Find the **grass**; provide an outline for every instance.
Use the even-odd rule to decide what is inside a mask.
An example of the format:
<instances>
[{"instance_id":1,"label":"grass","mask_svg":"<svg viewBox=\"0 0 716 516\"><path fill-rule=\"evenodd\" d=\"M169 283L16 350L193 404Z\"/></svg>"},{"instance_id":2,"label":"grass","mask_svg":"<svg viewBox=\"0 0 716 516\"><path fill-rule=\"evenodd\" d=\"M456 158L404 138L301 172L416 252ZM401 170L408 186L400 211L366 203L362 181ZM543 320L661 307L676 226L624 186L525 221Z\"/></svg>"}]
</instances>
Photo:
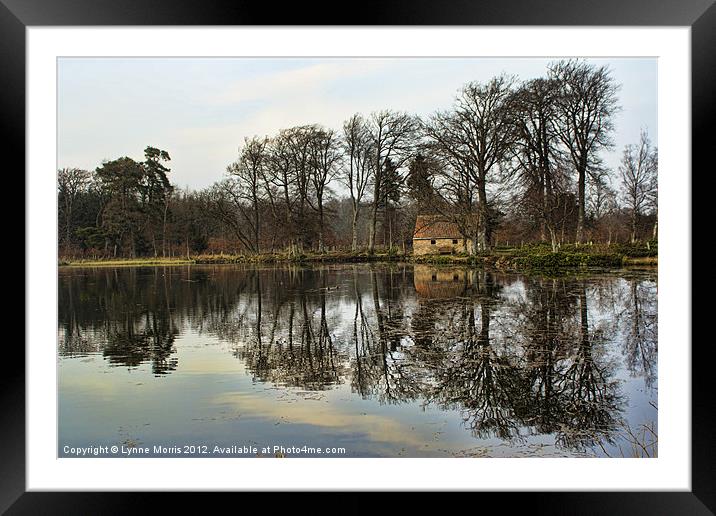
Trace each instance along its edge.
<instances>
[{"instance_id":1,"label":"grass","mask_svg":"<svg viewBox=\"0 0 716 516\"><path fill-rule=\"evenodd\" d=\"M194 263L201 264L252 263L277 263L281 262L300 263L316 262L329 263L381 262L396 261L406 261L410 258L401 254L389 253L378 253L370 254L366 252L359 252L355 253L343 251L320 253L306 253L290 255L286 253L267 253L255 255L228 255L224 254L208 255L199 255L193 258Z\"/></svg>"},{"instance_id":2,"label":"grass","mask_svg":"<svg viewBox=\"0 0 716 516\"><path fill-rule=\"evenodd\" d=\"M517 247L499 247L492 250L492 257L493 265L499 268L523 270L554 271L567 269L602 268L611 268L638 265L656 266L658 262L658 246L656 241L628 244L580 244L572 244L562 245L557 252L552 252L551 246L546 244L534 244Z\"/></svg>"},{"instance_id":3,"label":"grass","mask_svg":"<svg viewBox=\"0 0 716 516\"><path fill-rule=\"evenodd\" d=\"M348 252L328 252L324 253L308 253L296 255L290 255L286 253L238 254L204 254L180 258L155 258L151 257L139 258L82 259L61 257L57 263L61 266L146 266L200 264L230 264L253 263L303 263L314 262L337 263L409 261L410 256L393 253L380 253L369 254L365 252L352 253Z\"/></svg>"},{"instance_id":4,"label":"grass","mask_svg":"<svg viewBox=\"0 0 716 516\"><path fill-rule=\"evenodd\" d=\"M654 266L658 265L658 257L655 256L651 257L631 257L625 256L623 261L624 265L641 265Z\"/></svg>"},{"instance_id":5,"label":"grass","mask_svg":"<svg viewBox=\"0 0 716 516\"><path fill-rule=\"evenodd\" d=\"M428 255L410 256L408 260L414 263L439 264L475 264L477 260L473 257L462 254L456 254L452 255Z\"/></svg>"},{"instance_id":6,"label":"grass","mask_svg":"<svg viewBox=\"0 0 716 516\"><path fill-rule=\"evenodd\" d=\"M651 421L637 425L634 429L627 421L622 421L619 426L619 430L624 443L623 447L621 443L617 445L621 457L626 458L654 458L658 457L658 439L657 426L655 421ZM651 406L658 410L657 404L653 401L648 401ZM600 443L601 448L606 456L611 456L606 450Z\"/></svg>"},{"instance_id":7,"label":"grass","mask_svg":"<svg viewBox=\"0 0 716 516\"><path fill-rule=\"evenodd\" d=\"M194 259L178 258L143 258L125 259L121 258L117 259L82 259L60 258L58 264L61 266L143 266L159 266L182 265L195 263Z\"/></svg>"},{"instance_id":8,"label":"grass","mask_svg":"<svg viewBox=\"0 0 716 516\"><path fill-rule=\"evenodd\" d=\"M658 436L655 422L648 422L650 423L639 425L635 430L628 426L625 429L626 436L625 439L629 446L628 452L622 455L638 458L656 458L658 455Z\"/></svg>"}]
</instances>

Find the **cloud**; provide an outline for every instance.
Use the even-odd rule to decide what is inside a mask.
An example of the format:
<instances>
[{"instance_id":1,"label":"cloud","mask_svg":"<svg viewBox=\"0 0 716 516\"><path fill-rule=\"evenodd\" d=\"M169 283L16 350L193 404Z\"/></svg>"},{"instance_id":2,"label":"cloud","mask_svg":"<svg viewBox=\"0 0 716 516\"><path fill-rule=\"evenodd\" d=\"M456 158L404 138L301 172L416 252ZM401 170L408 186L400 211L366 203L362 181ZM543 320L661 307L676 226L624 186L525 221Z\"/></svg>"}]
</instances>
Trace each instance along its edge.
<instances>
[{"instance_id":1,"label":"cloud","mask_svg":"<svg viewBox=\"0 0 716 516\"><path fill-rule=\"evenodd\" d=\"M218 405L230 405L237 411L251 417L257 417L271 421L308 425L353 433L361 433L374 442L391 443L397 446L411 446L417 448L423 447L429 440L424 428L416 430L411 426L396 419L377 414L354 412L348 407L335 402L326 404L324 399L298 400L292 403L269 399L252 393L240 392L227 392L216 397L213 402Z\"/></svg>"},{"instance_id":2,"label":"cloud","mask_svg":"<svg viewBox=\"0 0 716 516\"><path fill-rule=\"evenodd\" d=\"M324 91L337 81L343 81L376 73L388 66L388 61L376 60L329 60L294 69L277 71L256 77L245 78L234 81L223 93L207 99L207 104L216 104L227 105L264 100L273 102L282 100L287 103L299 96L315 96ZM356 61L360 63L357 67Z\"/></svg>"}]
</instances>

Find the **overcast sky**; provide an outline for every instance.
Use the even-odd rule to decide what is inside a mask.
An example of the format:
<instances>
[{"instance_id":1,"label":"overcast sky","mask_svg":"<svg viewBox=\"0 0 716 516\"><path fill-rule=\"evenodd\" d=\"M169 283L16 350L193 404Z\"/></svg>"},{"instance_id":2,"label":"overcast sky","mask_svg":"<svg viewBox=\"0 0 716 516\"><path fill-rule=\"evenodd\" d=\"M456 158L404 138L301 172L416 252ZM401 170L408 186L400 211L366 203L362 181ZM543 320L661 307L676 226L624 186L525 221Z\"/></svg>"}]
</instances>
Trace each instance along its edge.
<instances>
[{"instance_id":1,"label":"overcast sky","mask_svg":"<svg viewBox=\"0 0 716 516\"><path fill-rule=\"evenodd\" d=\"M235 160L244 137L272 135L282 128L313 123L340 130L343 121L356 112L364 113L387 108L422 115L450 107L458 89L468 81L485 81L503 72L525 79L544 76L550 59L485 58L155 58L60 58L58 62L58 167L96 168L102 161L126 156L142 161L144 148L149 145L168 151L171 157L171 181L180 187L203 188L222 178L228 164ZM657 144L657 59L619 58L615 59L589 59L594 63L608 65L616 82L622 85L619 96L622 109L615 121L615 151L605 157L606 163L616 169L624 144L638 142L640 128L647 128L653 142Z\"/></svg>"}]
</instances>

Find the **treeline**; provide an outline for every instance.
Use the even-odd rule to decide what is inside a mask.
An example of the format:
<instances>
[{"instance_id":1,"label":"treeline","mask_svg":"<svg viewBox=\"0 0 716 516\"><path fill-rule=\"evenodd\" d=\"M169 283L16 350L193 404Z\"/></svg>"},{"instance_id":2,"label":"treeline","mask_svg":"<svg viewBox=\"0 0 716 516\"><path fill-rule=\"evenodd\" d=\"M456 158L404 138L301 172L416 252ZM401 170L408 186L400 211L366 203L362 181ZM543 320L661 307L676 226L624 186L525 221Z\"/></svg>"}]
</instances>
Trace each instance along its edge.
<instances>
[{"instance_id":1,"label":"treeline","mask_svg":"<svg viewBox=\"0 0 716 516\"><path fill-rule=\"evenodd\" d=\"M461 88L451 108L423 118L394 110L352 115L339 130L312 124L285 129L272 136L246 138L235 161L228 166L225 177L203 191L178 190L169 180L169 153L149 146L141 163L125 157L105 162L95 170L63 169L58 172L60 254L89 256L173 256L203 253L321 252L334 248L369 251L410 247L416 214L438 214L455 223L474 253L494 246L543 241L556 250L564 243L640 241L657 237L657 151L644 130L639 141L625 147L618 170L609 170L602 161L603 151L612 149L619 88L606 68L576 60L551 63L545 77L523 82L504 74L485 83L471 82Z\"/></svg>"}]
</instances>

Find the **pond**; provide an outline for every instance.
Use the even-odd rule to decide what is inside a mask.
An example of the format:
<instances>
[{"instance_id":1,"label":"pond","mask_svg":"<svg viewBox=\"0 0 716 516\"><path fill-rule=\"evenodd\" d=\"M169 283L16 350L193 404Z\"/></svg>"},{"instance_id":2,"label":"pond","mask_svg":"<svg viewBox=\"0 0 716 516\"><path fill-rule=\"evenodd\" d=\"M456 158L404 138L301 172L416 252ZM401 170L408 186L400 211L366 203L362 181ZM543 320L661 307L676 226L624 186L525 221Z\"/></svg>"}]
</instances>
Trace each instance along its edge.
<instances>
[{"instance_id":1,"label":"pond","mask_svg":"<svg viewBox=\"0 0 716 516\"><path fill-rule=\"evenodd\" d=\"M657 272L620 270L554 278L469 268L400 264L349 264L308 267L292 265L240 265L101 268L62 267L59 271L58 342L58 456L325 457L656 457L657 411Z\"/></svg>"}]
</instances>

